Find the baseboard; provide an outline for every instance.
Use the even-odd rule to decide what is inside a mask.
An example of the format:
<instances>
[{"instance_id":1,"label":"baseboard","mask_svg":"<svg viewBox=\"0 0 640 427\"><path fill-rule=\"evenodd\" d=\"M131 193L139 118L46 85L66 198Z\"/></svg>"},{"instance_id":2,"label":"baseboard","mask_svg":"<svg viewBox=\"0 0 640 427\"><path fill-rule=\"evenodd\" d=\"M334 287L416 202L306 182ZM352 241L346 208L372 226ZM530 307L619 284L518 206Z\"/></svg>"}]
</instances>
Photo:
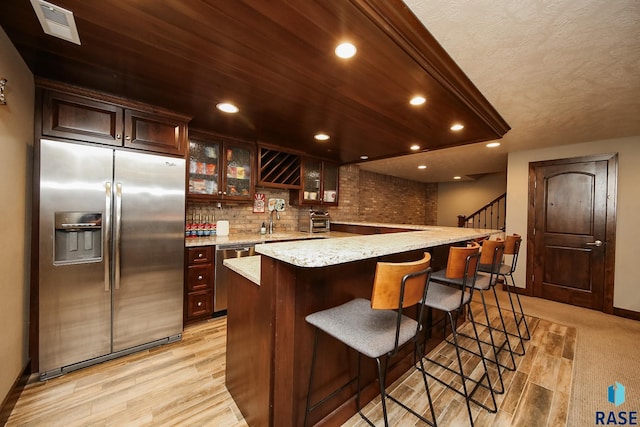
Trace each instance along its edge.
<instances>
[{"instance_id":1,"label":"baseboard","mask_svg":"<svg viewBox=\"0 0 640 427\"><path fill-rule=\"evenodd\" d=\"M507 291L511 293L516 293L516 294L528 296L528 293L526 288L522 288L513 286L512 285L508 285L504 282L502 282L502 289L503 291Z\"/></svg>"},{"instance_id":2,"label":"baseboard","mask_svg":"<svg viewBox=\"0 0 640 427\"><path fill-rule=\"evenodd\" d=\"M612 314L616 316L630 319L640 321L640 312L619 308L614 307ZM515 287L510 285L506 285L503 281L502 286L502 290L506 291L507 286L509 292L518 294L528 296L528 291L524 288Z\"/></svg>"},{"instance_id":3,"label":"baseboard","mask_svg":"<svg viewBox=\"0 0 640 427\"><path fill-rule=\"evenodd\" d=\"M23 370L21 375L17 378L9 392L0 407L0 426L6 425L7 421L15 406L31 375L31 362L29 361Z\"/></svg>"},{"instance_id":4,"label":"baseboard","mask_svg":"<svg viewBox=\"0 0 640 427\"><path fill-rule=\"evenodd\" d=\"M640 321L640 313L635 311L624 309L614 307L613 310L613 314L620 317L628 318L634 320Z\"/></svg>"}]
</instances>

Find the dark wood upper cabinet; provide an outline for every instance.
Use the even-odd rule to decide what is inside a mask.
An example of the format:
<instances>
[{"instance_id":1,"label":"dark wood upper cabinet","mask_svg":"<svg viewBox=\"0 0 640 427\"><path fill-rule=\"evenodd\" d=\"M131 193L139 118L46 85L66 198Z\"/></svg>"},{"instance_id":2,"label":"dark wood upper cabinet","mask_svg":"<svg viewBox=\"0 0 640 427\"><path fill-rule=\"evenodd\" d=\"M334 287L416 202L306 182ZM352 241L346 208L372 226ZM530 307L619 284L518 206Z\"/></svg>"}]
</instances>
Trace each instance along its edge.
<instances>
[{"instance_id":1,"label":"dark wood upper cabinet","mask_svg":"<svg viewBox=\"0 0 640 427\"><path fill-rule=\"evenodd\" d=\"M180 156L185 156L187 137L187 117L146 105L115 98L108 95L73 87L67 87L61 83L47 82L38 86L42 100L41 135L137 149Z\"/></svg>"},{"instance_id":2,"label":"dark wood upper cabinet","mask_svg":"<svg viewBox=\"0 0 640 427\"><path fill-rule=\"evenodd\" d=\"M125 112L125 120L124 147L136 148L149 151L183 155L186 147L186 124L174 118L128 109Z\"/></svg>"},{"instance_id":3,"label":"dark wood upper cabinet","mask_svg":"<svg viewBox=\"0 0 640 427\"><path fill-rule=\"evenodd\" d=\"M214 201L253 202L255 190L255 144L248 141L239 140L202 131L190 132L188 177L187 178L188 186L187 197L192 200Z\"/></svg>"},{"instance_id":4,"label":"dark wood upper cabinet","mask_svg":"<svg viewBox=\"0 0 640 427\"><path fill-rule=\"evenodd\" d=\"M120 145L123 132L123 108L114 105L60 92L45 91L43 97L42 135L113 145Z\"/></svg>"},{"instance_id":5,"label":"dark wood upper cabinet","mask_svg":"<svg viewBox=\"0 0 640 427\"><path fill-rule=\"evenodd\" d=\"M317 206L321 205L330 206L338 206L338 201L339 165L336 163L312 157L304 157L302 161L301 176L302 181L300 190L291 190L290 204L297 205Z\"/></svg>"},{"instance_id":6,"label":"dark wood upper cabinet","mask_svg":"<svg viewBox=\"0 0 640 427\"><path fill-rule=\"evenodd\" d=\"M258 186L278 188L301 189L301 171L302 153L297 153L284 150L278 147L265 145L260 144L258 152Z\"/></svg>"}]
</instances>

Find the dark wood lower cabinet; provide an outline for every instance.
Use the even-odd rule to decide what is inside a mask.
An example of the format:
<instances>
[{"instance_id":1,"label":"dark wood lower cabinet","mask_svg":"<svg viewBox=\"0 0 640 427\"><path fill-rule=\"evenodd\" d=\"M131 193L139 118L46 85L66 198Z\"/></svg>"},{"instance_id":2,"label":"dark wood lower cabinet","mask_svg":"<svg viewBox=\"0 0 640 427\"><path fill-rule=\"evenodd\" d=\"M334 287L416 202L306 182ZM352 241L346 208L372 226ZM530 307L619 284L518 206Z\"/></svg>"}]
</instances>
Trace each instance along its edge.
<instances>
[{"instance_id":1,"label":"dark wood lower cabinet","mask_svg":"<svg viewBox=\"0 0 640 427\"><path fill-rule=\"evenodd\" d=\"M213 297L214 289L213 285L214 275L214 271L213 246L185 248L185 282L184 305L184 323L185 325L210 318L213 313Z\"/></svg>"}]
</instances>

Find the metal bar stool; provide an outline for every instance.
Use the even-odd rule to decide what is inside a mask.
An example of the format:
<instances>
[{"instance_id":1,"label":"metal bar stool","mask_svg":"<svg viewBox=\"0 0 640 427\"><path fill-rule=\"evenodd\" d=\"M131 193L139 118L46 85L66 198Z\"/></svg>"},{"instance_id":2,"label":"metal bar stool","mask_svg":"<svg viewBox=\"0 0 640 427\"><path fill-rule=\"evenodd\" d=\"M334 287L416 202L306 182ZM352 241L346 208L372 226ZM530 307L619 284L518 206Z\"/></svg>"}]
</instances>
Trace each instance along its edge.
<instances>
[{"instance_id":1,"label":"metal bar stool","mask_svg":"<svg viewBox=\"0 0 640 427\"><path fill-rule=\"evenodd\" d=\"M498 268L498 276L502 276L506 285L505 287L509 300L514 319L516 331L512 332L507 329L507 333L512 336L518 337L520 344L521 351L514 351L518 355L525 355L525 349L523 340L530 340L530 333L528 325L519 296L517 292L511 292L509 282L507 278L511 278L511 284L515 289L516 285L513 275L516 269L519 250L522 240L521 236L517 234L506 236L505 242L504 257L511 256L511 263L505 263L505 259L502 260ZM490 271L491 266L485 264L481 264L478 269L483 272ZM513 298L514 293L517 305L517 311ZM521 330L521 325L524 325L524 334Z\"/></svg>"},{"instance_id":2,"label":"metal bar stool","mask_svg":"<svg viewBox=\"0 0 640 427\"><path fill-rule=\"evenodd\" d=\"M486 323L479 321L475 321L476 324L487 328L489 338L488 342L481 339L481 343L485 344L490 346L493 354L493 358L487 356L486 360L491 363L496 365L499 382L499 387L494 388L494 392L501 394L505 391L502 373L502 369L506 369L514 372L516 368L514 353L509 340L503 315L496 293L495 286L497 282L499 266L502 260L505 247L503 239L497 239L495 240L482 240L482 249L479 260L479 271L482 266L486 266L487 272L478 272L476 280L474 284L474 289L480 293L481 301ZM484 293L492 289L496 301L496 305L499 319L499 324L492 324L486 299ZM505 348L508 352L509 358L508 362L501 362L499 355ZM472 348L461 346L461 348L479 357L486 356L479 353ZM458 332L458 335L473 339L475 338L462 332ZM498 336L493 332L499 332ZM475 320L471 317L471 321Z\"/></svg>"},{"instance_id":3,"label":"metal bar stool","mask_svg":"<svg viewBox=\"0 0 640 427\"><path fill-rule=\"evenodd\" d=\"M367 423L374 425L362 412L360 402L360 364L362 354L376 360L385 427L389 425L386 404L386 397L395 402L427 424L436 426L436 419L424 367L421 363L424 386L430 408L432 420L427 419L392 396L385 390L388 361L398 353L399 348L408 343L415 343L422 328L424 307L420 302L424 300L427 294L430 272L431 254L425 253L424 258L418 261L399 263L377 262L371 300L358 298L341 305L305 316L306 321L315 327L314 345L308 389L304 425L306 426L309 413L330 399L357 379L357 389L356 402L358 412ZM358 375L336 390L316 403L311 404L311 393L317 353L317 340L319 331L323 331L358 352ZM417 320L402 313L411 307L417 307Z\"/></svg>"},{"instance_id":4,"label":"metal bar stool","mask_svg":"<svg viewBox=\"0 0 640 427\"><path fill-rule=\"evenodd\" d=\"M445 312L444 323L444 332L446 336L447 319L451 326L452 344L455 350L458 366L457 370L426 355L425 360L461 377L462 390L458 389L455 385L444 381L426 370L426 374L443 385L465 398L469 417L470 425L473 426L473 417L470 404L471 401L488 411L494 413L498 411L493 388L475 323L469 305L472 299L479 264L480 250L478 243L473 243L466 247L451 247L446 269L436 272L431 275L427 297L423 302L425 306ZM456 323L458 316L463 313L466 308L469 314L474 334L474 339L478 347L478 352L484 371L479 379L472 378L464 371ZM480 386L488 390L491 398L491 407L473 397ZM467 385L468 380L474 387L470 389ZM423 369L422 365L419 369Z\"/></svg>"}]
</instances>

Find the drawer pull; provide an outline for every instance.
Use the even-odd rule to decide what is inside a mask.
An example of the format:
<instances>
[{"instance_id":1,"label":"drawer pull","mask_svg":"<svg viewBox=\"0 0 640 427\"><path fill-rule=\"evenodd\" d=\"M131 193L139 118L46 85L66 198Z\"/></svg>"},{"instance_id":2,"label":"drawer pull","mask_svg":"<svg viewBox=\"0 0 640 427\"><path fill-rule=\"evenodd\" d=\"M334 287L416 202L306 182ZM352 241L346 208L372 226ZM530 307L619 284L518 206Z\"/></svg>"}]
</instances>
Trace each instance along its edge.
<instances>
[{"instance_id":1,"label":"drawer pull","mask_svg":"<svg viewBox=\"0 0 640 427\"><path fill-rule=\"evenodd\" d=\"M203 278L202 274L201 276L200 274L198 277L198 280L202 280Z\"/></svg>"},{"instance_id":2,"label":"drawer pull","mask_svg":"<svg viewBox=\"0 0 640 427\"><path fill-rule=\"evenodd\" d=\"M202 302L198 302L197 305L199 307L201 307L203 303Z\"/></svg>"},{"instance_id":3,"label":"drawer pull","mask_svg":"<svg viewBox=\"0 0 640 427\"><path fill-rule=\"evenodd\" d=\"M198 253L198 258L202 258L203 257L203 253Z\"/></svg>"}]
</instances>

